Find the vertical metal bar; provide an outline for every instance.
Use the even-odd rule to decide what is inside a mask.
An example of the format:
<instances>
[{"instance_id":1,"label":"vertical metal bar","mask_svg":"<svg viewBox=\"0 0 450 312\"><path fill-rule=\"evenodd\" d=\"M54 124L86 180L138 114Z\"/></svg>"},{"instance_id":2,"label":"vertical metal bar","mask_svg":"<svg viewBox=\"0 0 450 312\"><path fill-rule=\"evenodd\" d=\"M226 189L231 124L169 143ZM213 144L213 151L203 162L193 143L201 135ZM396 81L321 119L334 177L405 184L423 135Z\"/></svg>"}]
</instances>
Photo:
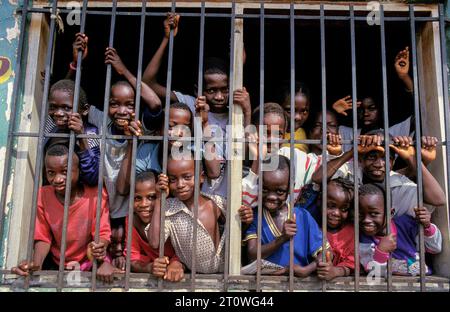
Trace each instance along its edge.
<instances>
[{"instance_id":1,"label":"vertical metal bar","mask_svg":"<svg viewBox=\"0 0 450 312\"><path fill-rule=\"evenodd\" d=\"M261 246L262 224L262 190L263 178L262 163L263 159L262 155L263 151L263 143L262 143L264 132L263 124L264 112L264 93L265 69L264 65L265 51L265 36L264 13L264 2L261 0L260 7L260 92L259 99L260 97L259 106L259 131L258 136L259 140L258 149L258 159L254 161L258 161L258 173L260 177L258 185L258 205L257 236L257 261L256 284L256 291L261 292Z\"/></svg>"},{"instance_id":2,"label":"vertical metal bar","mask_svg":"<svg viewBox=\"0 0 450 312\"><path fill-rule=\"evenodd\" d=\"M107 64L106 78L104 99L103 118L102 129L98 129L101 131L100 153L99 172L97 188L98 188L96 214L95 235L94 239L97 243L99 239L99 235L102 201L103 179L104 163L107 126L111 80L111 65ZM113 47L114 41L114 37L116 18L117 0L113 0L111 15L111 19L109 39L109 43L108 47ZM93 265L91 280L91 290L95 292L97 281L96 277L97 267L97 262L94 260Z\"/></svg>"},{"instance_id":3,"label":"vertical metal bar","mask_svg":"<svg viewBox=\"0 0 450 312\"><path fill-rule=\"evenodd\" d=\"M359 292L359 280L360 276L359 253L359 203L358 199L359 193L358 173L359 169L358 154L358 143L357 107L357 89L356 76L355 33L355 24L354 9L353 5L350 5L350 27L351 51L352 73L352 94L353 134L353 169L355 178L354 181L354 229L355 245L354 243L355 277L354 286L355 292Z\"/></svg>"},{"instance_id":4,"label":"vertical metal bar","mask_svg":"<svg viewBox=\"0 0 450 312\"><path fill-rule=\"evenodd\" d=\"M73 156L75 145L75 134L73 130L70 130L68 163L65 190L63 225L61 241L60 259L57 283L57 291L61 291L63 287L63 283L65 263L65 253L67 245L66 239L67 237L67 231L69 211L71 197L72 179ZM73 112L78 112L81 73L82 51L78 51L77 56L77 63L73 101ZM86 16L87 4L88 0L83 0L83 5L81 15L80 33L85 33Z\"/></svg>"},{"instance_id":5,"label":"vertical metal bar","mask_svg":"<svg viewBox=\"0 0 450 312\"><path fill-rule=\"evenodd\" d=\"M168 66L167 72L166 91L165 105L164 132L163 137L168 139L169 116L171 91L172 75L173 49L174 42L173 29L170 30L169 43ZM159 254L160 258L164 256L165 230L165 218L166 198L166 194L163 192L161 195L161 208L160 219L160 235ZM163 140L163 163L162 169L164 174L167 174L168 150L168 140ZM162 291L163 281L160 277L158 280L158 290ZM175 1L172 1L171 8L171 12L174 13L175 11Z\"/></svg>"},{"instance_id":6,"label":"vertical metal bar","mask_svg":"<svg viewBox=\"0 0 450 312\"><path fill-rule=\"evenodd\" d=\"M295 157L294 153L295 125L294 121L295 111L295 40L295 18L294 20L295 11L294 4L291 0L290 7L290 186L289 188L290 200L288 212L288 218L292 220L295 202L294 197L295 197L294 188L295 166L291 165L296 162L294 162ZM291 236L289 243L289 291L292 292L294 287L294 238Z\"/></svg>"},{"instance_id":7,"label":"vertical metal bar","mask_svg":"<svg viewBox=\"0 0 450 312\"><path fill-rule=\"evenodd\" d=\"M45 69L45 75L43 95L40 119L38 144L35 167L35 172L39 173L42 172L44 144L45 120L46 120L48 109L48 96L50 84L50 77L51 73L50 70L55 31L55 18L51 18L50 24L48 45L46 54ZM32 257L34 242L35 220L36 219L37 201L40 179L36 178L33 185L33 191L30 221L30 229L27 247L27 260L29 263L32 259ZM51 16L55 16L57 7L57 0L55 0L52 7ZM29 289L29 275L25 280L24 288Z\"/></svg>"},{"instance_id":8,"label":"vertical metal bar","mask_svg":"<svg viewBox=\"0 0 450 312\"><path fill-rule=\"evenodd\" d=\"M410 4L409 7L410 24L411 46L412 55L413 75L414 89L413 87L414 99L415 129L416 152L417 174L417 200L419 208L423 206L423 188L422 169L421 146L421 125L419 101L418 75L417 72L417 58L416 35L415 24L414 5ZM426 271L425 260L424 230L423 225L419 223L419 242L420 264L420 287L422 292L426 291L425 278Z\"/></svg>"},{"instance_id":9,"label":"vertical metal bar","mask_svg":"<svg viewBox=\"0 0 450 312\"><path fill-rule=\"evenodd\" d=\"M320 27L321 49L321 73L322 95L322 169L322 225L322 261L325 262L326 260L326 253L327 231L327 130L326 85L326 68L325 45L325 26L324 7L322 3L320 6ZM322 282L322 291L326 291L326 282L324 279Z\"/></svg>"},{"instance_id":10,"label":"vertical metal bar","mask_svg":"<svg viewBox=\"0 0 450 312\"><path fill-rule=\"evenodd\" d=\"M227 131L225 138L226 142L226 154L227 168L227 198L226 225L224 234L226 238L225 243L225 251L224 274L224 291L228 291L228 286L230 263L229 259L230 251L230 231L231 205L230 201L231 197L231 176L232 152L232 142L233 138L232 133ZM234 85L234 48L235 42L234 37L236 13L236 5L234 0L233 0L232 5L230 39L230 66L229 70L230 72L228 81L229 89L229 124L234 119L232 118L234 109L233 101Z\"/></svg>"},{"instance_id":11,"label":"vertical metal bar","mask_svg":"<svg viewBox=\"0 0 450 312\"><path fill-rule=\"evenodd\" d=\"M194 208L193 212L195 223L194 221L193 234L193 244L191 274L191 291L195 291L196 283L196 262L197 251L198 211L200 191L200 175L201 155L202 133L202 123L200 114L196 114L196 118L194 118L195 155L195 177L194 200ZM201 7L200 29L199 50L198 79L198 86L197 93L199 97L203 94L203 67L204 45L204 36L205 14L205 4L202 0Z\"/></svg>"},{"instance_id":12,"label":"vertical metal bar","mask_svg":"<svg viewBox=\"0 0 450 312\"><path fill-rule=\"evenodd\" d=\"M136 158L137 148L137 137L133 135L132 143L131 158L132 162L131 164L130 181L129 204L128 218L127 239L126 271L125 280L125 290L128 291L130 284L129 277L130 279L131 261L131 246L132 238L133 220L135 185ZM142 64L144 41L145 28L146 8L146 1L142 0L141 5L142 6L141 13L140 35L139 40L139 47L138 66L136 82L135 117L135 121L136 123L139 119L141 92Z\"/></svg>"},{"instance_id":13,"label":"vertical metal bar","mask_svg":"<svg viewBox=\"0 0 450 312\"><path fill-rule=\"evenodd\" d=\"M390 211L391 203L390 180L390 153L389 146L390 142L389 135L389 124L388 109L387 86L386 61L385 35L384 12L384 8L382 4L380 6L380 32L382 67L383 93L383 108L384 130L384 137L385 159L385 178L386 200L385 205L387 213L386 212L387 235L390 235L391 231L390 224L391 220ZM387 290L391 291L392 289L391 259L389 257L387 265Z\"/></svg>"},{"instance_id":14,"label":"vertical metal bar","mask_svg":"<svg viewBox=\"0 0 450 312\"><path fill-rule=\"evenodd\" d=\"M441 67L442 76L443 98L444 117L445 125L445 148L447 179L450 179L450 117L449 94L448 74L447 53L446 47L445 26L445 12L443 4L439 4L439 20L440 42L440 50L442 69ZM450 196L450 184L447 180L447 195ZM447 203L450 199L447 196Z\"/></svg>"},{"instance_id":15,"label":"vertical metal bar","mask_svg":"<svg viewBox=\"0 0 450 312\"><path fill-rule=\"evenodd\" d=\"M13 91L11 99L11 107L10 120L8 128L8 135L5 153L4 167L4 171L2 179L1 199L0 206L0 250L3 241L3 237L5 210L10 173L11 173L12 157L13 144L14 140L13 132L15 131L16 117L18 101L18 97L22 75L22 57L27 23L28 7L28 0L25 0L23 4L20 32L20 36L18 45L15 70L16 75L14 79ZM2 247L6 249L6 246Z\"/></svg>"}]
</instances>

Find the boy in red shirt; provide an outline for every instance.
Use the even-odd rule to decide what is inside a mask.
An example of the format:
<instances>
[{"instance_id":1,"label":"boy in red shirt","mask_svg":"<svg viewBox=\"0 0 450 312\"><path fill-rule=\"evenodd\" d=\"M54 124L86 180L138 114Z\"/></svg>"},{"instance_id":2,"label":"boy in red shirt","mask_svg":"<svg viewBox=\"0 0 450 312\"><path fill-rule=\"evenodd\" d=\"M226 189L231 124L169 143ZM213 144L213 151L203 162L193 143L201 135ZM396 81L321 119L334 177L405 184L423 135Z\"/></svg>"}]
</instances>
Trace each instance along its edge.
<instances>
[{"instance_id":1,"label":"boy in red shirt","mask_svg":"<svg viewBox=\"0 0 450 312\"><path fill-rule=\"evenodd\" d=\"M139 273L150 273L157 277L160 277L168 281L175 282L180 281L184 276L184 266L179 260L169 240L166 242L164 248L164 257L159 257L159 251L150 246L146 233L146 229L152 219L155 202L161 200L156 188L156 175L151 171L145 171L138 174L136 178L134 201L134 212L131 249L131 271ZM128 229L128 217L125 224Z\"/></svg>"},{"instance_id":2,"label":"boy in red shirt","mask_svg":"<svg viewBox=\"0 0 450 312\"><path fill-rule=\"evenodd\" d=\"M106 256L106 250L110 240L111 232L109 220L109 214L107 193L103 189L102 196L101 217L99 230L100 238L98 243L94 242L97 200L97 187L89 187L79 183L79 157L73 152L72 183L66 241L65 262L65 267L71 267L74 262L79 264L80 270L87 271L92 268L92 261L88 259L88 248L93 258L97 260L98 266L97 276L101 281L112 282L112 275L115 271ZM34 271L42 269L45 260L48 268L57 268L59 264L62 238L65 192L68 166L68 148L64 145L53 145L47 150L45 158L45 173L50 184L40 188L38 198L36 222L34 237L34 253L32 262L22 261L18 267L12 268L12 272L22 276L26 276ZM50 252L51 258L47 257Z\"/></svg>"}]
</instances>

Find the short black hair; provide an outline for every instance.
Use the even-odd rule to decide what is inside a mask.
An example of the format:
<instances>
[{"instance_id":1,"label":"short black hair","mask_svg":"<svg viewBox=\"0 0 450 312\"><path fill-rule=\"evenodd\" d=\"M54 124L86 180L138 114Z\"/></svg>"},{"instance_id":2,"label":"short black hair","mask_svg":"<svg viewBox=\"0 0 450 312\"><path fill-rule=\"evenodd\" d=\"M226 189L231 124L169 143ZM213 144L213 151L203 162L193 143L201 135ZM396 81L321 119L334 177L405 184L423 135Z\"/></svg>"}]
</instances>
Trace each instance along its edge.
<instances>
[{"instance_id":1,"label":"short black hair","mask_svg":"<svg viewBox=\"0 0 450 312\"><path fill-rule=\"evenodd\" d=\"M46 154L46 156L64 156L69 154L69 150L67 146L62 144L54 144L56 145L52 145L47 149Z\"/></svg>"},{"instance_id":2,"label":"short black hair","mask_svg":"<svg viewBox=\"0 0 450 312\"><path fill-rule=\"evenodd\" d=\"M63 144L53 144L55 145L50 145L46 151L45 155L45 159L46 158L50 156L55 156L59 157L69 155L69 149L67 145ZM79 163L79 157L75 151L73 153L73 157L74 155Z\"/></svg>"},{"instance_id":3,"label":"short black hair","mask_svg":"<svg viewBox=\"0 0 450 312\"><path fill-rule=\"evenodd\" d=\"M56 91L62 91L67 93L72 97L74 97L75 87L75 82L72 80L68 79L64 79L56 82L51 86L49 94L50 96ZM84 90L83 90L80 85L79 92L79 107L83 109L84 110L88 109L89 104L88 103L87 96Z\"/></svg>"},{"instance_id":4,"label":"short black hair","mask_svg":"<svg viewBox=\"0 0 450 312\"><path fill-rule=\"evenodd\" d=\"M285 131L288 124L288 119L286 114L284 110L281 106L280 104L273 102L266 102L268 103L264 103L263 110L263 115L272 114L278 115L280 117L285 120ZM255 108L252 114L251 120L253 125L259 125L260 123L259 117L260 111L260 107L256 107L258 108Z\"/></svg>"},{"instance_id":5,"label":"short black hair","mask_svg":"<svg viewBox=\"0 0 450 312\"><path fill-rule=\"evenodd\" d=\"M308 134L309 134L314 127L315 121L320 114L322 114L322 110L320 109L316 109L312 111L310 116L305 122L303 127ZM335 117L336 121L338 121L338 117L336 113L328 108L327 108L325 112L327 114L333 115Z\"/></svg>"},{"instance_id":6,"label":"short black hair","mask_svg":"<svg viewBox=\"0 0 450 312\"><path fill-rule=\"evenodd\" d=\"M307 100L307 102L310 106L311 102L311 93L308 87L305 83L296 80L294 84L294 98L296 94L300 94L304 96ZM280 103L284 103L291 95L291 85L290 81L284 80L278 90L278 99L277 99Z\"/></svg>"},{"instance_id":7,"label":"short black hair","mask_svg":"<svg viewBox=\"0 0 450 312\"><path fill-rule=\"evenodd\" d=\"M193 126L193 121L194 115L192 111L189 106L185 103L181 102L173 102L175 103L170 104L170 109L178 109L183 110L189 112L190 116L190 128L194 127Z\"/></svg>"},{"instance_id":8,"label":"short black hair","mask_svg":"<svg viewBox=\"0 0 450 312\"><path fill-rule=\"evenodd\" d=\"M223 59L216 57L206 57L204 61L204 75L213 74L219 74L226 75L228 78L228 65Z\"/></svg>"},{"instance_id":9,"label":"short black hair","mask_svg":"<svg viewBox=\"0 0 450 312\"><path fill-rule=\"evenodd\" d=\"M363 185L359 187L359 198L369 195L378 195L382 197L383 199L384 210L386 214L387 213L387 209L385 201L386 195L386 190L384 184L380 183L369 183ZM391 197L392 199L392 194Z\"/></svg>"},{"instance_id":10,"label":"short black hair","mask_svg":"<svg viewBox=\"0 0 450 312\"><path fill-rule=\"evenodd\" d=\"M156 172L152 170L145 170L147 171L143 171L137 174L136 177L135 184L144 182L149 181L155 183L156 183Z\"/></svg>"},{"instance_id":11,"label":"short black hair","mask_svg":"<svg viewBox=\"0 0 450 312\"><path fill-rule=\"evenodd\" d=\"M290 161L286 156L276 154L278 155L273 155L268 158L263 160L263 164L268 164L273 163L273 159L276 158L278 159L277 163L277 167L272 171L282 171L287 170L289 173L290 169Z\"/></svg>"}]
</instances>

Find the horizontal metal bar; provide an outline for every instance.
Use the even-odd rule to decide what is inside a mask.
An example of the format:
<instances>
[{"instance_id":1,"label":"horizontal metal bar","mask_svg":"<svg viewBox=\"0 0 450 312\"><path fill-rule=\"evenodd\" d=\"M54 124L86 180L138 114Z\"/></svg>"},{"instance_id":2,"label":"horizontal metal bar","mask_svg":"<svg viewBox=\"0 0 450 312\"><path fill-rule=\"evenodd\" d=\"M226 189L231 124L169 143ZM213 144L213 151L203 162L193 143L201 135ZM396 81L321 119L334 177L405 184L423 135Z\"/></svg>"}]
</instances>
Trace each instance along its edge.
<instances>
[{"instance_id":1,"label":"horizontal metal bar","mask_svg":"<svg viewBox=\"0 0 450 312\"><path fill-rule=\"evenodd\" d=\"M328 15L323 18L327 21L349 21L351 16L334 15ZM397 16L393 17L386 17L383 19L387 22L406 22L410 20L410 18L406 16ZM298 15L294 16L294 20L320 20L320 15ZM265 19L290 19L289 14L265 14ZM205 17L210 18L210 17L221 18L230 18L232 14L230 13L205 13ZM111 11L93 10L89 10L85 13L89 15L101 15L110 16L112 15ZM115 15L124 16L141 16L141 13L136 11L118 11ZM236 18L255 19L260 18L260 14L257 13L253 14L236 14ZM422 22L439 22L439 17L416 17L415 20ZM181 12L176 12L182 17L201 17L201 13ZM49 10L44 8L34 8L27 11L30 13L43 13L50 14ZM145 16L155 16L164 17L168 14L165 12L146 12ZM367 16L354 16L355 21L367 21ZM58 12L66 14L72 12L72 10L60 8ZM450 19L446 19L446 23L450 21ZM18 8L18 13L22 10Z\"/></svg>"}]
</instances>

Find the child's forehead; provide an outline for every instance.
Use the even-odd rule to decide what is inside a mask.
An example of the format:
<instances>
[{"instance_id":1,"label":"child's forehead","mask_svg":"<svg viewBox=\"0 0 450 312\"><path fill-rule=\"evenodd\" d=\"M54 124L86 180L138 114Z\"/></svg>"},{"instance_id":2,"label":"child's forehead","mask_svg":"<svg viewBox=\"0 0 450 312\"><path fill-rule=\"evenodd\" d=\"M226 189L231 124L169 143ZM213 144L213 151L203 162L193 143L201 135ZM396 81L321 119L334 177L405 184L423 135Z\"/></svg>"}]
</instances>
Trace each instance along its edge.
<instances>
[{"instance_id":1,"label":"child's forehead","mask_svg":"<svg viewBox=\"0 0 450 312\"><path fill-rule=\"evenodd\" d=\"M72 99L73 97L73 91L68 90L64 89L55 89L50 92L49 97L50 98L54 99L55 98L59 98Z\"/></svg>"},{"instance_id":2,"label":"child's forehead","mask_svg":"<svg viewBox=\"0 0 450 312\"><path fill-rule=\"evenodd\" d=\"M277 169L276 170L270 171L264 171L263 173L264 185L275 185L288 184L289 182L289 170Z\"/></svg>"},{"instance_id":3,"label":"child's forehead","mask_svg":"<svg viewBox=\"0 0 450 312\"><path fill-rule=\"evenodd\" d=\"M168 175L176 175L188 173L194 173L195 167L195 161L191 158L190 160L189 157L184 157L180 156L180 159L169 158L168 163L167 162Z\"/></svg>"},{"instance_id":4,"label":"child's forehead","mask_svg":"<svg viewBox=\"0 0 450 312\"><path fill-rule=\"evenodd\" d=\"M207 88L212 85L223 84L226 86L228 86L228 75L224 73L205 73L204 76L205 87Z\"/></svg>"},{"instance_id":5,"label":"child's forehead","mask_svg":"<svg viewBox=\"0 0 450 312\"><path fill-rule=\"evenodd\" d=\"M360 208L362 208L366 210L371 210L384 211L384 196L381 194L376 193L378 194L360 194L359 199L359 204Z\"/></svg>"},{"instance_id":6,"label":"child's forehead","mask_svg":"<svg viewBox=\"0 0 450 312\"><path fill-rule=\"evenodd\" d=\"M111 94L124 93L133 94L134 96L134 89L130 86L123 84L117 84L119 85L114 85L111 89Z\"/></svg>"}]
</instances>

